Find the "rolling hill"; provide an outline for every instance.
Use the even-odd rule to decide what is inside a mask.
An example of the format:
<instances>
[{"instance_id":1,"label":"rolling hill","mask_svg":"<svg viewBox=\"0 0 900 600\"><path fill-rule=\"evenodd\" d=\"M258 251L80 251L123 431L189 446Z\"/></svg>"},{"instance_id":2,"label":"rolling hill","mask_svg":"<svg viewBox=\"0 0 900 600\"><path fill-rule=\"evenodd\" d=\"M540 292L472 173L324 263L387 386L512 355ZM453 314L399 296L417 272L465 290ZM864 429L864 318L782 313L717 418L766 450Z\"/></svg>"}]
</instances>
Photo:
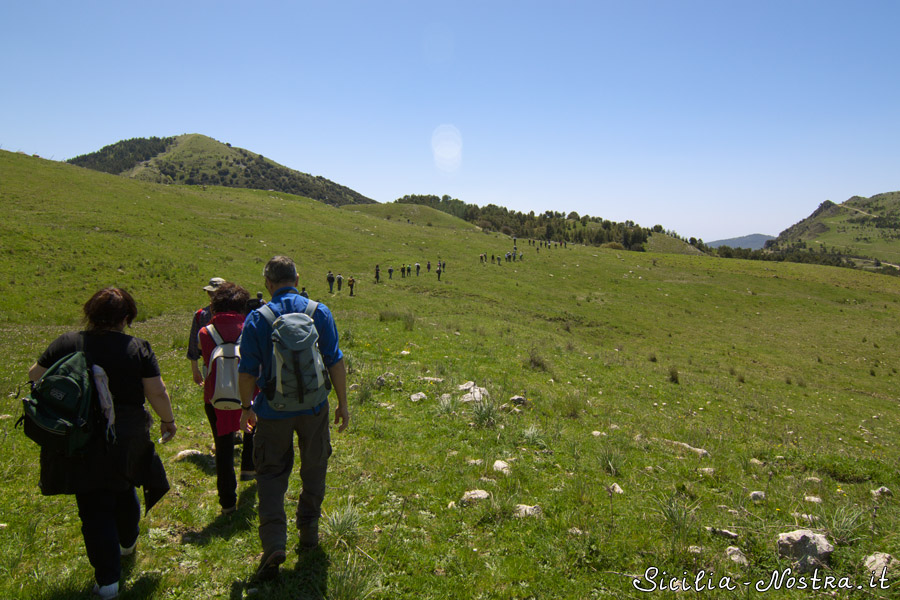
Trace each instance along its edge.
<instances>
[{"instance_id":1,"label":"rolling hill","mask_svg":"<svg viewBox=\"0 0 900 600\"><path fill-rule=\"evenodd\" d=\"M866 198L854 196L841 204L825 201L808 217L780 233L775 240L767 244L767 248L778 249L806 249L813 252L836 252L856 258L862 263L872 263L883 262L891 264L900 264L900 192L890 192Z\"/></svg>"},{"instance_id":2,"label":"rolling hill","mask_svg":"<svg viewBox=\"0 0 900 600\"><path fill-rule=\"evenodd\" d=\"M308 197L335 206L350 204L371 204L376 202L353 190L324 178L292 170L253 152L197 134L187 134L175 137L126 140L107 146L96 152L69 159L70 164L144 181L167 184L210 185L275 191Z\"/></svg>"},{"instance_id":3,"label":"rolling hill","mask_svg":"<svg viewBox=\"0 0 900 600\"><path fill-rule=\"evenodd\" d=\"M216 186L175 186L128 178L0 151L0 411L1 535L0 598L89 598L94 573L85 555L74 499L42 496L37 486L39 450L15 426L28 368L58 334L79 327L82 303L101 286L123 286L133 293L140 312L129 333L150 341L171 394L179 430L172 442L158 445L173 490L142 519L139 543L121 582L127 596L149 600L235 598L358 600L588 598L639 598L632 581L651 568L675 574L705 572L753 583L791 566L777 551L777 534L812 526L834 545L829 573L867 586L866 557L880 551L900 556L900 503L877 489L900 490L897 384L900 373L900 279L850 269L677 254L641 253L579 245L540 250L522 243L524 261L490 265L479 262L479 253L503 254L512 240L422 206L337 206L283 193ZM303 286L334 313L349 374L351 426L333 435L320 552L296 554L297 534L289 533L288 559L275 583L250 583L260 552L255 482L240 482L237 512L221 516L201 388L193 382L185 354L192 312L207 300L201 286L215 275L261 291L263 265L275 253L295 258ZM374 284L373 268L439 259L448 262L440 282L433 272ZM326 291L328 270L358 279L355 293ZM288 515L295 510L301 483L294 473L286 497ZM784 588L772 596L792 600L809 599L809 589ZM714 591L690 596L733 599L734 592ZM478 402L463 394L474 385L486 391ZM858 597L889 598L896 594L877 590ZM732 546L740 549L748 565L734 562ZM476 489L484 500L462 499Z\"/></svg>"}]
</instances>

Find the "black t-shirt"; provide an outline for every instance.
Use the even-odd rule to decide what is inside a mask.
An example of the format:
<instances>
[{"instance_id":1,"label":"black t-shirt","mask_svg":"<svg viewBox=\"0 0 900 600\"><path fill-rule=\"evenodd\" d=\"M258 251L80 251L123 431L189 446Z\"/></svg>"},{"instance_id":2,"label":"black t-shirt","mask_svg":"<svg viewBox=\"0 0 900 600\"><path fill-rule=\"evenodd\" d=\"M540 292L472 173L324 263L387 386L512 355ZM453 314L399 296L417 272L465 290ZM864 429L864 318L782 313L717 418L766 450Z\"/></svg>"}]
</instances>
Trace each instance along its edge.
<instances>
[{"instance_id":1,"label":"black t-shirt","mask_svg":"<svg viewBox=\"0 0 900 600\"><path fill-rule=\"evenodd\" d=\"M37 361L39 366L48 368L61 358L77 350L77 340L80 335L84 335L84 344L83 349L90 359L105 370L109 379L109 389L116 405L143 406L144 401L143 378L159 377L160 371L157 360L148 342L120 332L102 331L100 332L72 332L64 334L53 341Z\"/></svg>"}]
</instances>

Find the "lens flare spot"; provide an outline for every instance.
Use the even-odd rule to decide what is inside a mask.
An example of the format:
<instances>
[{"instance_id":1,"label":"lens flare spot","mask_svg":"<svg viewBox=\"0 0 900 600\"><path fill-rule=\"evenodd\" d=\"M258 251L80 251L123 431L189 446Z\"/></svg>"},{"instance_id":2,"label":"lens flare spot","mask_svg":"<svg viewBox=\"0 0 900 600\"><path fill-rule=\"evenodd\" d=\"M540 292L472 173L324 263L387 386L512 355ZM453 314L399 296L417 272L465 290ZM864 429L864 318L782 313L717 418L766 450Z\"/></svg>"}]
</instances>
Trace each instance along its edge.
<instances>
[{"instance_id":1,"label":"lens flare spot","mask_svg":"<svg viewBox=\"0 0 900 600\"><path fill-rule=\"evenodd\" d=\"M462 160L462 137L459 129L452 125L448 124L442 124L435 129L432 135L431 143L435 166L441 170L447 172L455 172L461 166Z\"/></svg>"}]
</instances>

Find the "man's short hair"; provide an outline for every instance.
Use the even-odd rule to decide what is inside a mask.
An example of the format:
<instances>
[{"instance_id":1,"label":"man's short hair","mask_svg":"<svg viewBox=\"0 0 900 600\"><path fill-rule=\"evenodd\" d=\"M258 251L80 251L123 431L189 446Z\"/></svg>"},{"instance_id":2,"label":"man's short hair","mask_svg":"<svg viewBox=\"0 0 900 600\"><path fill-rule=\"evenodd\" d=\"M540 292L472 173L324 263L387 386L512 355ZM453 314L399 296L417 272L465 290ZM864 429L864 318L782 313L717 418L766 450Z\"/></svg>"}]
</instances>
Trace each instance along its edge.
<instances>
[{"instance_id":1,"label":"man's short hair","mask_svg":"<svg viewBox=\"0 0 900 600\"><path fill-rule=\"evenodd\" d=\"M297 278L297 273L295 264L291 258L284 256L274 256L266 265L264 271L264 277L268 280L274 283L280 283L287 282L294 283Z\"/></svg>"}]
</instances>

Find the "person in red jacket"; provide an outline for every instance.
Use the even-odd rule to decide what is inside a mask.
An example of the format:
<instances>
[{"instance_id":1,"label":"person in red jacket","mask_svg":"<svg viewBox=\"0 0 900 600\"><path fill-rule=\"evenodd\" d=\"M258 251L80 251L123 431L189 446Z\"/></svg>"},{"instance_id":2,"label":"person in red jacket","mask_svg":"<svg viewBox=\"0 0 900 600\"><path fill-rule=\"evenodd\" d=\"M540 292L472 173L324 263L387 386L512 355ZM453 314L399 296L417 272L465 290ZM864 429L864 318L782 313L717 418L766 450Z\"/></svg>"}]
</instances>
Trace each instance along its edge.
<instances>
[{"instance_id":1,"label":"person in red jacket","mask_svg":"<svg viewBox=\"0 0 900 600\"><path fill-rule=\"evenodd\" d=\"M240 428L241 410L221 410L214 407L211 403L216 381L215 364L210 365L210 356L217 345L206 326L199 330L200 347L205 369L204 390L205 410L214 436L218 495L223 514L230 514L236 510L237 494L237 484L234 468L234 457L235 434ZM246 314L249 297L247 290L236 284L228 282L219 285L211 296L211 322L224 342L234 342L240 337ZM253 460L253 433L243 435L240 480L245 481L255 478L255 468Z\"/></svg>"}]
</instances>

